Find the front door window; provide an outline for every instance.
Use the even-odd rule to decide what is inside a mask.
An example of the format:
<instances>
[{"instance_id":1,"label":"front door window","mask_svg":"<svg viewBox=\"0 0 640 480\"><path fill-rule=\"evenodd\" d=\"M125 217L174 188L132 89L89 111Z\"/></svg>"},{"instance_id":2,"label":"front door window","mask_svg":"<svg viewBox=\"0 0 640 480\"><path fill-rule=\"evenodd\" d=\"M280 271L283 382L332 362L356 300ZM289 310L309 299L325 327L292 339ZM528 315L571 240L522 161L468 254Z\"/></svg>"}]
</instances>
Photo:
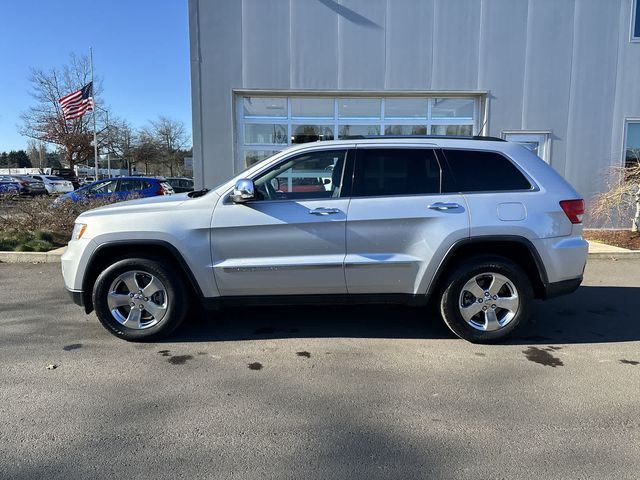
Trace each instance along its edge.
<instances>
[{"instance_id":1,"label":"front door window","mask_svg":"<svg viewBox=\"0 0 640 480\"><path fill-rule=\"evenodd\" d=\"M255 180L255 185L259 198L263 200L277 200L334 198L340 195L342 172L346 155L346 150L327 150L303 154L288 160L284 161Z\"/></svg>"}]
</instances>

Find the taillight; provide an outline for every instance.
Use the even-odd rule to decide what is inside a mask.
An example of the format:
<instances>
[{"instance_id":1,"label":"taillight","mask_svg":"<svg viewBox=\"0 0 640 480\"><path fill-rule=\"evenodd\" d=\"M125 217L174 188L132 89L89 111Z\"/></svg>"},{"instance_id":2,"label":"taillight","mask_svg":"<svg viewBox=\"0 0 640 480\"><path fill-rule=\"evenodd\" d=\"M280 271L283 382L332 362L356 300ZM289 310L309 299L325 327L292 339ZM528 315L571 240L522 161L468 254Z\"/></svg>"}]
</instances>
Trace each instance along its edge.
<instances>
[{"instance_id":1,"label":"taillight","mask_svg":"<svg viewBox=\"0 0 640 480\"><path fill-rule=\"evenodd\" d=\"M174 191L170 184L169 184L165 182L159 182L160 188L157 192L158 195L170 195L174 193Z\"/></svg>"},{"instance_id":2,"label":"taillight","mask_svg":"<svg viewBox=\"0 0 640 480\"><path fill-rule=\"evenodd\" d=\"M574 199L570 200L565 200L558 202L569 220L573 224L578 224L582 222L582 217L584 214L584 199Z\"/></svg>"}]
</instances>

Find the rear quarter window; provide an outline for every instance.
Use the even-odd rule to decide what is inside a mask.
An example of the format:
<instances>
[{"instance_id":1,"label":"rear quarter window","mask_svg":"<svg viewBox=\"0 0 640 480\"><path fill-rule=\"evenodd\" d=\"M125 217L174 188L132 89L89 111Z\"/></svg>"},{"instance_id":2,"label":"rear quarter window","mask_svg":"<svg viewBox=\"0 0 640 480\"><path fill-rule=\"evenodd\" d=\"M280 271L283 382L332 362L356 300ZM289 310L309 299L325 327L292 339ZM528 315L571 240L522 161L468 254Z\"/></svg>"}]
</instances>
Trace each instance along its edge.
<instances>
[{"instance_id":1,"label":"rear quarter window","mask_svg":"<svg viewBox=\"0 0 640 480\"><path fill-rule=\"evenodd\" d=\"M510 160L500 153L487 151L444 149L443 153L447 164L443 171L442 189L443 193L462 192L503 191L522 190L529 190L533 187L527 179Z\"/></svg>"}]
</instances>

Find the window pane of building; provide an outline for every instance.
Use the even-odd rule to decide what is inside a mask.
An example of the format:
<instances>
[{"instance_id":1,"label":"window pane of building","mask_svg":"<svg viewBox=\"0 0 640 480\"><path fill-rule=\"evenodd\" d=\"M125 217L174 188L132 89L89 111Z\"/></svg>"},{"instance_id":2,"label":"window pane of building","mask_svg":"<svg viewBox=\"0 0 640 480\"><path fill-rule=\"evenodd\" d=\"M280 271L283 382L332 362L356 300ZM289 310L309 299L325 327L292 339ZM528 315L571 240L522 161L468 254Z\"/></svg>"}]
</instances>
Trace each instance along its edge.
<instances>
[{"instance_id":1,"label":"window pane of building","mask_svg":"<svg viewBox=\"0 0 640 480\"><path fill-rule=\"evenodd\" d=\"M472 135L473 125L432 125L432 135L447 135L468 136Z\"/></svg>"},{"instance_id":2,"label":"window pane of building","mask_svg":"<svg viewBox=\"0 0 640 480\"><path fill-rule=\"evenodd\" d=\"M275 154L279 152L276 150L248 150L244 152L244 164L246 168L254 164Z\"/></svg>"},{"instance_id":3,"label":"window pane of building","mask_svg":"<svg viewBox=\"0 0 640 480\"><path fill-rule=\"evenodd\" d=\"M320 125L292 125L292 134L291 143L295 144L319 141L334 140L334 130L332 126Z\"/></svg>"},{"instance_id":4,"label":"window pane of building","mask_svg":"<svg viewBox=\"0 0 640 480\"><path fill-rule=\"evenodd\" d=\"M339 139L351 136L362 135L380 135L380 125L339 125Z\"/></svg>"},{"instance_id":5,"label":"window pane of building","mask_svg":"<svg viewBox=\"0 0 640 480\"><path fill-rule=\"evenodd\" d=\"M383 133L387 135L472 135L478 125L475 115L478 110L478 97L439 98L414 96L408 97L395 96L389 97L337 97L279 96L273 94L269 96L238 96L236 102L238 170L292 144L345 138L355 136L379 135ZM255 152L267 152L261 155Z\"/></svg>"},{"instance_id":6,"label":"window pane of building","mask_svg":"<svg viewBox=\"0 0 640 480\"><path fill-rule=\"evenodd\" d=\"M409 195L439 193L440 189L440 169L432 149L363 149L358 151L354 175L353 196L370 196Z\"/></svg>"},{"instance_id":7,"label":"window pane of building","mask_svg":"<svg viewBox=\"0 0 640 480\"><path fill-rule=\"evenodd\" d=\"M244 131L244 140L245 144L287 144L287 126L280 124L245 124Z\"/></svg>"},{"instance_id":8,"label":"window pane of building","mask_svg":"<svg viewBox=\"0 0 640 480\"><path fill-rule=\"evenodd\" d=\"M626 142L625 161L625 165L630 166L636 165L640 163L640 122L636 123L628 123L627 126Z\"/></svg>"},{"instance_id":9,"label":"window pane of building","mask_svg":"<svg viewBox=\"0 0 640 480\"><path fill-rule=\"evenodd\" d=\"M385 118L421 118L426 119L428 114L428 99L424 98L387 98L385 101Z\"/></svg>"},{"instance_id":10,"label":"window pane of building","mask_svg":"<svg viewBox=\"0 0 640 480\"><path fill-rule=\"evenodd\" d=\"M248 118L263 117L287 117L287 98L248 97L244 97L243 102L243 115Z\"/></svg>"},{"instance_id":11,"label":"window pane of building","mask_svg":"<svg viewBox=\"0 0 640 480\"><path fill-rule=\"evenodd\" d=\"M427 127L423 125L386 125L384 133L386 135L427 135Z\"/></svg>"},{"instance_id":12,"label":"window pane of building","mask_svg":"<svg viewBox=\"0 0 640 480\"><path fill-rule=\"evenodd\" d=\"M381 114L381 99L363 98L342 98L338 100L338 113L340 118L380 118Z\"/></svg>"},{"instance_id":13,"label":"window pane of building","mask_svg":"<svg viewBox=\"0 0 640 480\"><path fill-rule=\"evenodd\" d=\"M331 98L291 98L291 112L292 118L298 118L302 117L307 118L321 118L334 119L334 100Z\"/></svg>"},{"instance_id":14,"label":"window pane of building","mask_svg":"<svg viewBox=\"0 0 640 480\"><path fill-rule=\"evenodd\" d=\"M433 99L432 112L432 118L436 119L441 118L456 118L468 120L473 120L475 101L476 100L467 98L438 98Z\"/></svg>"}]
</instances>

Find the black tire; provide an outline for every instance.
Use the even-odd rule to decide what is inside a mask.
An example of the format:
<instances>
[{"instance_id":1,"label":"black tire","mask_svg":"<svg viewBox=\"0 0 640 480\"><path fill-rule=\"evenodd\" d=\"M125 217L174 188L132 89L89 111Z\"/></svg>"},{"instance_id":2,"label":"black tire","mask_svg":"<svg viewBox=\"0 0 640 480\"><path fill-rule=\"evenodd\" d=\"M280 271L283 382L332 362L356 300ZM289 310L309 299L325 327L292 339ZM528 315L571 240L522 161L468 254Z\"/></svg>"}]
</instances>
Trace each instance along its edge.
<instances>
[{"instance_id":1,"label":"black tire","mask_svg":"<svg viewBox=\"0 0 640 480\"><path fill-rule=\"evenodd\" d=\"M494 343L504 339L526 323L530 316L533 293L531 283L527 274L518 264L506 258L494 255L473 257L464 261L453 270L447 277L444 283L440 303L441 314L445 323L454 334L463 339L473 343ZM462 291L466 284L475 277L490 272L505 276L516 289L519 301L515 314L510 320L497 330L491 331L483 331L471 325L463 317L460 304ZM480 312L479 317L472 317L472 322L477 323L473 318L484 319L484 314ZM505 315L507 312L498 308L498 315ZM487 303L486 308L492 308L492 303ZM486 321L485 326L490 322Z\"/></svg>"},{"instance_id":2,"label":"black tire","mask_svg":"<svg viewBox=\"0 0 640 480\"><path fill-rule=\"evenodd\" d=\"M147 341L156 340L173 332L184 320L188 310L191 297L185 285L182 274L174 265L154 256L136 255L136 258L124 258L117 261L104 270L97 278L93 290L93 304L98 319L109 332L118 337L130 341ZM107 298L111 284L121 275L132 270L147 273L158 278L165 287L167 299L166 313L158 323L143 329L128 328L117 320L112 314L107 302Z\"/></svg>"}]
</instances>

